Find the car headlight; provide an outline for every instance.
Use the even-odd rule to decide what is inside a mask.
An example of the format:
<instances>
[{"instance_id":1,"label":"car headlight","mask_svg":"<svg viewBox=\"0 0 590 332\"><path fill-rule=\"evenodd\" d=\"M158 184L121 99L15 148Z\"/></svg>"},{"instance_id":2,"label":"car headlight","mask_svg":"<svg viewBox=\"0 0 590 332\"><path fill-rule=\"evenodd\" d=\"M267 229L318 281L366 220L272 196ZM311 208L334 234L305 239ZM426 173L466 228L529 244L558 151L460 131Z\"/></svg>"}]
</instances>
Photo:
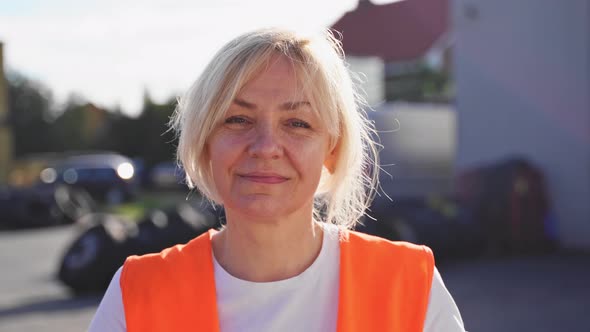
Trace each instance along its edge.
<instances>
[{"instance_id":1,"label":"car headlight","mask_svg":"<svg viewBox=\"0 0 590 332\"><path fill-rule=\"evenodd\" d=\"M127 180L131 179L134 175L134 168L130 163L126 162L120 164L117 168L117 173L119 177L125 180Z\"/></svg>"},{"instance_id":2,"label":"car headlight","mask_svg":"<svg viewBox=\"0 0 590 332\"><path fill-rule=\"evenodd\" d=\"M42 170L40 174L40 178L42 182L49 184L53 183L56 181L57 177L57 173L55 169L51 168L47 168L43 170Z\"/></svg>"},{"instance_id":3,"label":"car headlight","mask_svg":"<svg viewBox=\"0 0 590 332\"><path fill-rule=\"evenodd\" d=\"M78 174L76 170L72 168L71 168L64 171L63 176L64 181L69 184L75 184L78 180Z\"/></svg>"}]
</instances>

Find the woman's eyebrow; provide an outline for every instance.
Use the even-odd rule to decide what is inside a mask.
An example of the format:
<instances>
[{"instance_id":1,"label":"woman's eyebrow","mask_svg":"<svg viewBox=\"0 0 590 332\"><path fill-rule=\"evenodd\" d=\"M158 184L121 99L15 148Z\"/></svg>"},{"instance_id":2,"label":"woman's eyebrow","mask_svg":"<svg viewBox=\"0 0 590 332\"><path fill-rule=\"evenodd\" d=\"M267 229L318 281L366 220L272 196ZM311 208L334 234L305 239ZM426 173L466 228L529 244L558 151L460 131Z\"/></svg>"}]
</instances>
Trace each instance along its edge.
<instances>
[{"instance_id":1,"label":"woman's eyebrow","mask_svg":"<svg viewBox=\"0 0 590 332\"><path fill-rule=\"evenodd\" d=\"M307 101L291 101L283 103L278 107L282 110L296 110L303 107L310 107L311 109L311 103ZM235 98L233 102L237 105L241 107L243 107L247 109L253 110L257 109L257 105L239 98Z\"/></svg>"},{"instance_id":2,"label":"woman's eyebrow","mask_svg":"<svg viewBox=\"0 0 590 332\"><path fill-rule=\"evenodd\" d=\"M238 98L235 98L233 102L237 105L248 109L255 109L258 107L254 104Z\"/></svg>"},{"instance_id":3,"label":"woman's eyebrow","mask_svg":"<svg viewBox=\"0 0 590 332\"><path fill-rule=\"evenodd\" d=\"M293 102L288 102L281 104L280 109L285 110L295 110L301 107L307 107L311 108L311 106L310 102L306 101L297 101Z\"/></svg>"}]
</instances>

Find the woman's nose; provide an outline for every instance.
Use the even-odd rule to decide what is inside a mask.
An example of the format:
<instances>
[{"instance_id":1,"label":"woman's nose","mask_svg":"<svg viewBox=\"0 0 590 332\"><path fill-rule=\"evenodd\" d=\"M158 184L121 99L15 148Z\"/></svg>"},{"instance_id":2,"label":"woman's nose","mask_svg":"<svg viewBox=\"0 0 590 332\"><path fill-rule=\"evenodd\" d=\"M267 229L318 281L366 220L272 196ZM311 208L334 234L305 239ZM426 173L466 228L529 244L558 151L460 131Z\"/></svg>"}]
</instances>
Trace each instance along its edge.
<instances>
[{"instance_id":1,"label":"woman's nose","mask_svg":"<svg viewBox=\"0 0 590 332\"><path fill-rule=\"evenodd\" d=\"M261 124L256 127L254 137L249 147L248 151L251 156L257 158L279 159L283 153L283 148L280 142L279 134L277 128L269 124Z\"/></svg>"}]
</instances>

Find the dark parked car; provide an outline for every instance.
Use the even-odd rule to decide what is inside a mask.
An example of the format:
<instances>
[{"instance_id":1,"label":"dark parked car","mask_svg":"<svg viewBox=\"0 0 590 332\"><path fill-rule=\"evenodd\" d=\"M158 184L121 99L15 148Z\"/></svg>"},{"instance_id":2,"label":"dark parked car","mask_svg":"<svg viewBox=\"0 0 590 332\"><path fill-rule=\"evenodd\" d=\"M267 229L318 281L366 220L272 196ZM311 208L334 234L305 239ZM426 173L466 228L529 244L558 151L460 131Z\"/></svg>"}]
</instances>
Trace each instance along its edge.
<instances>
[{"instance_id":1,"label":"dark parked car","mask_svg":"<svg viewBox=\"0 0 590 332\"><path fill-rule=\"evenodd\" d=\"M94 207L93 201L86 192L69 186L59 185L54 186L45 186L21 188L4 186L0 188L0 229L15 229L50 226L74 222L80 217L93 211Z\"/></svg>"},{"instance_id":2,"label":"dark parked car","mask_svg":"<svg viewBox=\"0 0 590 332\"><path fill-rule=\"evenodd\" d=\"M71 155L57 161L40 172L40 181L48 185L66 184L75 188L81 188L88 192L94 199L111 204L115 204L132 199L135 195L138 188L138 181L136 181L136 170L132 160L124 156L114 153L94 153L90 154Z\"/></svg>"}]
</instances>

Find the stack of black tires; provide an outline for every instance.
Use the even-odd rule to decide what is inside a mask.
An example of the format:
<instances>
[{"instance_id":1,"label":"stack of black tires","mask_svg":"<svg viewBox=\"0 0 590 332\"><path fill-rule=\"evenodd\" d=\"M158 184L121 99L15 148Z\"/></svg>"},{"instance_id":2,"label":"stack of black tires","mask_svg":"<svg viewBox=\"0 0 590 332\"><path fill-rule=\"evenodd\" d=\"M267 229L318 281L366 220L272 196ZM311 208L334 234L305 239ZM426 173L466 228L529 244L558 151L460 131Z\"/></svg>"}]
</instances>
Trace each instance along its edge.
<instances>
[{"instance_id":1,"label":"stack of black tires","mask_svg":"<svg viewBox=\"0 0 590 332\"><path fill-rule=\"evenodd\" d=\"M85 216L79 222L86 227L66 251L59 268L58 278L75 292L102 291L108 286L109 281L128 256L155 253L177 244L183 244L211 228L219 226L217 217L201 203L192 204L183 203L175 207L164 210L154 210L138 221L127 220L114 215L104 214L93 214Z\"/></svg>"},{"instance_id":2,"label":"stack of black tires","mask_svg":"<svg viewBox=\"0 0 590 332\"><path fill-rule=\"evenodd\" d=\"M457 180L457 198L461 205L473 211L473 216L481 226L485 235L483 239L487 252L491 254L513 254L540 253L553 250L557 244L556 221L552 212L549 195L545 179L541 170L522 158L514 158L488 166L473 169L462 174Z\"/></svg>"}]
</instances>

